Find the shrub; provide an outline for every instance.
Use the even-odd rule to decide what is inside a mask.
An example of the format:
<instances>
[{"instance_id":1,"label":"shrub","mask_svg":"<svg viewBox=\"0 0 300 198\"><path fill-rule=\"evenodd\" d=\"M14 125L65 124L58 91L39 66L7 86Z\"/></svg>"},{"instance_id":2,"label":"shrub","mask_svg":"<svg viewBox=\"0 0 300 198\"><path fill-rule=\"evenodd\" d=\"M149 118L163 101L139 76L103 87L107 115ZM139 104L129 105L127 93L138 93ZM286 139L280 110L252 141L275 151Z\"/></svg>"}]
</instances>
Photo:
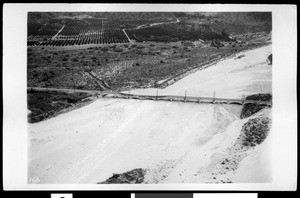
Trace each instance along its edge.
<instances>
[{"instance_id":1,"label":"shrub","mask_svg":"<svg viewBox=\"0 0 300 198\"><path fill-rule=\"evenodd\" d=\"M268 59L270 65L271 63L272 65L272 54L270 54L267 59Z\"/></svg>"},{"instance_id":2,"label":"shrub","mask_svg":"<svg viewBox=\"0 0 300 198\"><path fill-rule=\"evenodd\" d=\"M123 52L123 49L119 48L114 49L115 52Z\"/></svg>"},{"instance_id":3,"label":"shrub","mask_svg":"<svg viewBox=\"0 0 300 198\"><path fill-rule=\"evenodd\" d=\"M254 114L265 108L267 108L268 107L257 104L245 104L242 109L241 114L241 119L249 117ZM249 100L254 100L267 101L271 101L272 99L272 95L270 94L256 94L248 96L244 99Z\"/></svg>"},{"instance_id":4,"label":"shrub","mask_svg":"<svg viewBox=\"0 0 300 198\"><path fill-rule=\"evenodd\" d=\"M242 135L242 144L245 146L255 146L263 142L267 136L270 129L269 124L270 126L271 119L267 117L260 117L252 119L251 119L246 123L242 126L242 130L244 133L244 135Z\"/></svg>"},{"instance_id":5,"label":"shrub","mask_svg":"<svg viewBox=\"0 0 300 198\"><path fill-rule=\"evenodd\" d=\"M84 86L82 85L80 85L75 88L79 89L84 89ZM82 93L79 94L82 95Z\"/></svg>"},{"instance_id":6,"label":"shrub","mask_svg":"<svg viewBox=\"0 0 300 198\"><path fill-rule=\"evenodd\" d=\"M138 183L136 184L143 183L144 181L144 177L146 173L146 171L145 169L137 168L139 169L134 169L130 171L123 173L119 174L115 174L115 172L112 177L108 178L106 181L102 182L98 182L97 184L110 184L123 183L127 183L131 184Z\"/></svg>"},{"instance_id":7,"label":"shrub","mask_svg":"<svg viewBox=\"0 0 300 198\"><path fill-rule=\"evenodd\" d=\"M251 95L246 97L245 99L248 100L257 100L264 101L268 101L272 100L272 95L268 93L269 94L263 94L259 93L257 94Z\"/></svg>"},{"instance_id":8,"label":"shrub","mask_svg":"<svg viewBox=\"0 0 300 198\"><path fill-rule=\"evenodd\" d=\"M103 47L101 50L105 52L110 50L109 49L108 47L107 47Z\"/></svg>"}]
</instances>

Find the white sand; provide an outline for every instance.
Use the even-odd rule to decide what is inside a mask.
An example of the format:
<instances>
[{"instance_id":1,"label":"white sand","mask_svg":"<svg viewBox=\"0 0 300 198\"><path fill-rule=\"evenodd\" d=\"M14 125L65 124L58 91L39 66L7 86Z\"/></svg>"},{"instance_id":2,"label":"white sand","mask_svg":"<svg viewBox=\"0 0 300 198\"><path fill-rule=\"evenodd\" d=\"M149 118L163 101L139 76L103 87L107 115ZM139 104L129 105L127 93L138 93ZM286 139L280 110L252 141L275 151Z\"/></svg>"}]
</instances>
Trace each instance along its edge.
<instances>
[{"instance_id":1,"label":"white sand","mask_svg":"<svg viewBox=\"0 0 300 198\"><path fill-rule=\"evenodd\" d=\"M191 156L199 152L203 149L209 149L214 145L208 141L214 136L214 142L221 143L225 137L232 140L231 136L226 137L225 128L238 118L230 111L232 107L234 112L239 106L230 107L223 105L191 104L150 101L111 99L101 99L89 105L73 111L39 123L29 125L30 155L29 177L38 177L41 183L94 183L105 180L114 173L123 172L137 168L152 168L169 160L178 160L190 153ZM220 137L212 135L219 132L223 133ZM204 147L206 141L210 144ZM186 161L184 166L188 166Z\"/></svg>"}]
</instances>

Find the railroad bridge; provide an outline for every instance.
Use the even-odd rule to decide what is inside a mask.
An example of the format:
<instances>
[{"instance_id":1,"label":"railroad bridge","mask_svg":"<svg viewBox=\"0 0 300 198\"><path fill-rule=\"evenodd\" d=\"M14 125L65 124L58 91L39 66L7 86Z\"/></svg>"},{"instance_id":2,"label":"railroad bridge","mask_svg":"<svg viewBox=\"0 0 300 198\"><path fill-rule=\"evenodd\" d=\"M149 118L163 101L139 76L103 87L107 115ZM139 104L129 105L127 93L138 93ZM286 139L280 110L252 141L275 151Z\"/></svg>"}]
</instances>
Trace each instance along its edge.
<instances>
[{"instance_id":1,"label":"railroad bridge","mask_svg":"<svg viewBox=\"0 0 300 198\"><path fill-rule=\"evenodd\" d=\"M195 103L202 103L223 104L235 104L239 105L252 104L256 104L258 105L271 107L272 105L272 101L249 100L243 99L230 99L224 98L204 97L197 97L185 96L165 95L154 96L152 95L139 95L135 94L117 93L106 93L108 94L103 94L102 97L117 98L131 99L146 100L168 101L186 102Z\"/></svg>"},{"instance_id":2,"label":"railroad bridge","mask_svg":"<svg viewBox=\"0 0 300 198\"><path fill-rule=\"evenodd\" d=\"M226 98L206 97L193 97L189 96L163 95L146 95L130 94L113 91L103 91L91 90L69 89L47 88L31 87L26 88L31 91L36 90L42 91L44 90L53 91L72 92L87 93L96 94L101 97L114 98L134 99L143 100L147 100L168 101L186 102L195 103L202 103L223 104L235 104L239 105L252 104L256 104L258 105L271 107L272 105L272 101L249 100L243 99L230 99Z\"/></svg>"}]
</instances>

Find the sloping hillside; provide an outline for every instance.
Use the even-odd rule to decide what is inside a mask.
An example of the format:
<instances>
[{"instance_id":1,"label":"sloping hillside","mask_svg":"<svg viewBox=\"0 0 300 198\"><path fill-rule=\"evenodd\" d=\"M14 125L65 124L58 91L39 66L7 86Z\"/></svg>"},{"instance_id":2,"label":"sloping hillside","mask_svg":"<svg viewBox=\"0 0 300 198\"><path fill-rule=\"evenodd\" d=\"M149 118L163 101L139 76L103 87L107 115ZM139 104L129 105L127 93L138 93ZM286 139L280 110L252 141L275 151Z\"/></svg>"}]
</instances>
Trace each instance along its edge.
<instances>
[{"instance_id":1,"label":"sloping hillside","mask_svg":"<svg viewBox=\"0 0 300 198\"><path fill-rule=\"evenodd\" d=\"M191 12L187 13L181 12L28 12L28 23L40 23L40 24L54 20L72 19L83 20L87 18L97 18L99 19L104 18L110 20L110 23L114 21L121 21L125 22L136 21L145 21L143 22L152 21L166 21L164 20L173 21L179 17L180 21L186 22L192 25L192 24L196 23L201 24L206 24L215 30L219 29L224 30L230 33L240 32L248 30L251 31L255 31L256 28L261 31L271 31L272 27L272 17L271 12Z\"/></svg>"},{"instance_id":2,"label":"sloping hillside","mask_svg":"<svg viewBox=\"0 0 300 198\"><path fill-rule=\"evenodd\" d=\"M148 20L164 18L176 18L172 12L29 12L28 15L28 22L44 21L48 21L52 19L62 19L71 18L75 19L94 18L104 18L118 20L142 20Z\"/></svg>"}]
</instances>

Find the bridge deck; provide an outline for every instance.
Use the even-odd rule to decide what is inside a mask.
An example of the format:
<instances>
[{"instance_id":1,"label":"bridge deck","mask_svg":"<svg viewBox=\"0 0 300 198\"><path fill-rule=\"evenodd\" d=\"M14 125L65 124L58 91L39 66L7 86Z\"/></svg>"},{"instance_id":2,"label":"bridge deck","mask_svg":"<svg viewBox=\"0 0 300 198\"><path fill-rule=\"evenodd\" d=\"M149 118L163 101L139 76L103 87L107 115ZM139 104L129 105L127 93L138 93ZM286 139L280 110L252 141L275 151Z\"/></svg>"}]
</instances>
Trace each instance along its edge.
<instances>
[{"instance_id":1,"label":"bridge deck","mask_svg":"<svg viewBox=\"0 0 300 198\"><path fill-rule=\"evenodd\" d=\"M216 103L241 104L239 105L255 103L262 105L272 105L272 101L265 101L251 100L235 99L221 98L201 97L182 96L170 95L161 95L157 96L151 95L142 95L134 94L116 93L118 94L113 93L111 94L107 94L106 96L116 97L121 98L140 99L153 100L175 101L194 102L199 102L204 103L202 102Z\"/></svg>"},{"instance_id":2,"label":"bridge deck","mask_svg":"<svg viewBox=\"0 0 300 198\"><path fill-rule=\"evenodd\" d=\"M165 95L157 95L159 96L151 95L144 95L132 94L122 93L114 91L103 91L91 90L69 89L47 88L31 87L26 88L29 89L42 91L43 90L53 91L74 92L89 93L98 94L104 97L131 99L150 100L176 101L190 102L203 103L218 103L237 104L241 105L248 104L255 104L272 106L272 101L265 101L251 100L235 99L221 98L203 97L187 96Z\"/></svg>"}]
</instances>

